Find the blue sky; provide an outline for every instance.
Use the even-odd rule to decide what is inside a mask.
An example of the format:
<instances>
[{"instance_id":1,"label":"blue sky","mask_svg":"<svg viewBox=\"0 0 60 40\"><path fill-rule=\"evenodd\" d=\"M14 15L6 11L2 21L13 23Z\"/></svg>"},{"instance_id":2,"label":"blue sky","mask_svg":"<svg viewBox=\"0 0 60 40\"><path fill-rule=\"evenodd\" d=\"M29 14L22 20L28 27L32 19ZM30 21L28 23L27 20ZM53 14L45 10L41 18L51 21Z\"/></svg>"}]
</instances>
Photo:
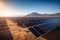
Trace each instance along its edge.
<instances>
[{"instance_id":1,"label":"blue sky","mask_svg":"<svg viewBox=\"0 0 60 40\"><path fill-rule=\"evenodd\" d=\"M48 13L47 14L57 13L60 12L60 1L58 0L8 0L10 1L6 1L6 4L12 7L13 10L19 12L14 14L20 16L18 15L23 16L24 16L33 12L36 12L42 14Z\"/></svg>"}]
</instances>

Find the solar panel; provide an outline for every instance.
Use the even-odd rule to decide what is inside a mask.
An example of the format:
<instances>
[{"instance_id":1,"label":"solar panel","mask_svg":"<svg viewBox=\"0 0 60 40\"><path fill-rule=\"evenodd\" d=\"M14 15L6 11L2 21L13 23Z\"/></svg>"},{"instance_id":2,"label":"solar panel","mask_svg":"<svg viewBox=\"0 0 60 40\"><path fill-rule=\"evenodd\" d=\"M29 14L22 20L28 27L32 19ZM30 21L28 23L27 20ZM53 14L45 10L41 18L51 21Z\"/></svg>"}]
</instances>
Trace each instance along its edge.
<instances>
[{"instance_id":1,"label":"solar panel","mask_svg":"<svg viewBox=\"0 0 60 40\"><path fill-rule=\"evenodd\" d=\"M33 24L31 23L25 23L25 26L28 27L33 26Z\"/></svg>"},{"instance_id":2,"label":"solar panel","mask_svg":"<svg viewBox=\"0 0 60 40\"><path fill-rule=\"evenodd\" d=\"M57 21L57 19L46 19L44 20L44 19L41 20L41 19L38 19L39 20L39 23L37 23L38 21L35 20L34 22L32 20L31 21L29 19L30 23L26 22L26 24L24 24L36 37L42 36L44 34L54 29L55 28L57 27L59 20ZM41 24L40 22L42 22ZM34 22L36 22L34 23ZM36 23L36 24L35 24Z\"/></svg>"},{"instance_id":3,"label":"solar panel","mask_svg":"<svg viewBox=\"0 0 60 40\"><path fill-rule=\"evenodd\" d=\"M41 35L35 30L33 29L35 28L27 28L37 37Z\"/></svg>"}]
</instances>

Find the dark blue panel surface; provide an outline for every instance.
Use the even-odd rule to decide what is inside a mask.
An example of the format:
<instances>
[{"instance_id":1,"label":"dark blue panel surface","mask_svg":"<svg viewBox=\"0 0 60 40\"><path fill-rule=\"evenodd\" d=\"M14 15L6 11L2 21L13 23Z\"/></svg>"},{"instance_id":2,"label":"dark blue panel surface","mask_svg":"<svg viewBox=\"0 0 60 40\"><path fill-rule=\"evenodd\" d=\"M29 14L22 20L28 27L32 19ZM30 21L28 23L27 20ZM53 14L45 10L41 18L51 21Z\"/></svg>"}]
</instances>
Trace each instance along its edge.
<instances>
[{"instance_id":1,"label":"dark blue panel surface","mask_svg":"<svg viewBox=\"0 0 60 40\"><path fill-rule=\"evenodd\" d=\"M28 27L33 26L33 24L31 23L25 23L25 26Z\"/></svg>"},{"instance_id":2,"label":"dark blue panel surface","mask_svg":"<svg viewBox=\"0 0 60 40\"><path fill-rule=\"evenodd\" d=\"M40 36L40 35L37 31L32 28L28 28L36 37Z\"/></svg>"},{"instance_id":3,"label":"dark blue panel surface","mask_svg":"<svg viewBox=\"0 0 60 40\"><path fill-rule=\"evenodd\" d=\"M37 30L40 34L44 34L45 32L45 31L38 27L34 27L35 30L36 28L36 32Z\"/></svg>"}]
</instances>

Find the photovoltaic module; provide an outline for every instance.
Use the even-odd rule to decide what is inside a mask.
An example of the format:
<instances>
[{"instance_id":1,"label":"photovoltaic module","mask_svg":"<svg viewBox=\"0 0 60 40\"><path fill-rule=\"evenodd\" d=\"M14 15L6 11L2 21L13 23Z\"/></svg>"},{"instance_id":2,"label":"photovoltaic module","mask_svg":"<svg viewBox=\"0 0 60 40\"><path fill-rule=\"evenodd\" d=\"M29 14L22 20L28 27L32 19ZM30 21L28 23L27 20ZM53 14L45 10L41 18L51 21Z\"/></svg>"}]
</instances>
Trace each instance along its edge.
<instances>
[{"instance_id":1,"label":"photovoltaic module","mask_svg":"<svg viewBox=\"0 0 60 40\"><path fill-rule=\"evenodd\" d=\"M28 21L24 23L25 26L37 37L42 36L44 34L49 32L50 31L51 31L57 27L59 22L60 22L60 19L29 19Z\"/></svg>"}]
</instances>

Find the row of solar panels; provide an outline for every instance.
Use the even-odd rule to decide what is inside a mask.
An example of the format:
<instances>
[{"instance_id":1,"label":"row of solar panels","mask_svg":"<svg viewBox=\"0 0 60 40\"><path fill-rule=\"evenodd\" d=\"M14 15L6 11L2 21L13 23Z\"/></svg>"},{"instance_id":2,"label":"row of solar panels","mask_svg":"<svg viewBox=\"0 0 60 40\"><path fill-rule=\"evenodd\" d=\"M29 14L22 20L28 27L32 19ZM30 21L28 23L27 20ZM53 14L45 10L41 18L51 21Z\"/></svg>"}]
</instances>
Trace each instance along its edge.
<instances>
[{"instance_id":1,"label":"row of solar panels","mask_svg":"<svg viewBox=\"0 0 60 40\"><path fill-rule=\"evenodd\" d=\"M8 29L7 24L5 18L0 18L0 31L6 31L4 30Z\"/></svg>"},{"instance_id":2,"label":"row of solar panels","mask_svg":"<svg viewBox=\"0 0 60 40\"><path fill-rule=\"evenodd\" d=\"M59 17L58 19L54 18L56 19L41 19L43 20L39 19L35 20L36 19L32 20L27 21L29 22L24 23L25 26L37 37L38 37L52 30L57 27L59 22L60 22L60 21Z\"/></svg>"},{"instance_id":3,"label":"row of solar panels","mask_svg":"<svg viewBox=\"0 0 60 40\"><path fill-rule=\"evenodd\" d=\"M37 37L41 36L46 33L52 30L57 27L59 22L60 22L60 18L32 18L34 19L30 18L31 19L27 18L29 19L16 19L17 23L19 24L23 23L21 24L26 27Z\"/></svg>"},{"instance_id":4,"label":"row of solar panels","mask_svg":"<svg viewBox=\"0 0 60 40\"><path fill-rule=\"evenodd\" d=\"M28 27L29 30L37 37L42 35L48 32L57 27L57 22L53 22L49 23L36 26L30 26L30 28ZM26 24L25 25L27 28ZM28 23L27 24L28 26ZM30 25L31 25L31 24L30 23Z\"/></svg>"},{"instance_id":5,"label":"row of solar panels","mask_svg":"<svg viewBox=\"0 0 60 40\"><path fill-rule=\"evenodd\" d=\"M21 23L24 23L27 27L34 26L32 25L44 24L52 22L59 21L59 19L27 19L29 20L25 20Z\"/></svg>"},{"instance_id":6,"label":"row of solar panels","mask_svg":"<svg viewBox=\"0 0 60 40\"><path fill-rule=\"evenodd\" d=\"M44 23L49 22L52 20L57 21L56 19L60 20L58 19L60 18L20 18L22 19L18 18L14 18L11 20L20 24L21 22L21 24L25 23L29 23L40 24Z\"/></svg>"},{"instance_id":7,"label":"row of solar panels","mask_svg":"<svg viewBox=\"0 0 60 40\"><path fill-rule=\"evenodd\" d=\"M0 40L12 40L13 38L11 34L8 26L7 27L6 19L4 18L0 18Z\"/></svg>"}]
</instances>

